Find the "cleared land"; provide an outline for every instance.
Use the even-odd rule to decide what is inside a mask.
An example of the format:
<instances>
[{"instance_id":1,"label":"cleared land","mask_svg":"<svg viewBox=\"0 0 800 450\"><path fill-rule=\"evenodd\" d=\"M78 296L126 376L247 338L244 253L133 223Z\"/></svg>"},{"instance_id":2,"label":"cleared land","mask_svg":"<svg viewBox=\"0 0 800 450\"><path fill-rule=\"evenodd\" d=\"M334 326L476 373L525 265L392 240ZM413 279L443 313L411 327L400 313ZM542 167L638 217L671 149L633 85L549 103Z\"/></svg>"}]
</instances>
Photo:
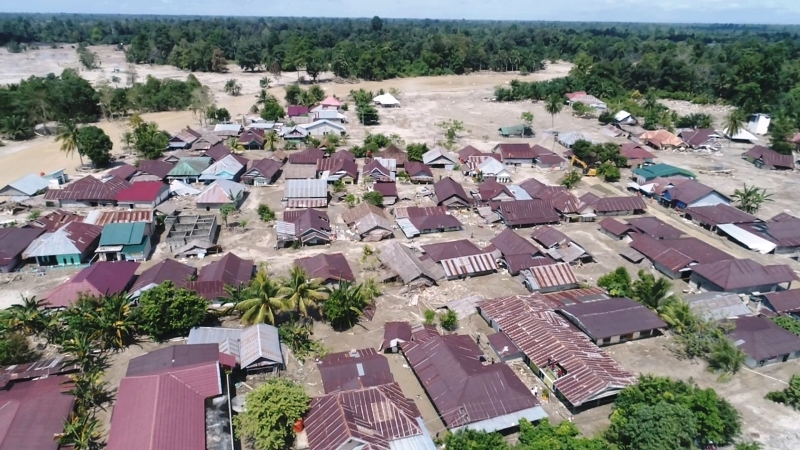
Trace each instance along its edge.
<instances>
[{"instance_id":1,"label":"cleared land","mask_svg":"<svg viewBox=\"0 0 800 450\"><path fill-rule=\"evenodd\" d=\"M518 123L522 111L534 112L537 137L523 141L564 151L546 130L580 131L599 141L624 142L601 134L597 121L574 118L566 111L551 119L541 103L489 103L493 88L520 76L511 74L476 74L467 76L427 77L351 84L334 82L329 75L323 78L325 92L345 97L351 89L400 89L402 108L380 111L382 124L368 129L353 122L347 126L351 144L359 144L366 133L397 133L407 142L434 142L443 136L434 123L449 119L463 120L468 131L459 137L459 145L470 144L487 151L500 141L496 128ZM727 383L719 382L702 362L677 360L667 349L673 340L669 336L605 348L619 362L634 373L651 373L696 381L702 386L713 386L743 413L745 433L772 449L800 448L800 413L762 399L767 391L780 388L790 374L800 371L800 360L740 373ZM420 323L424 309L440 307L449 301L472 295L490 298L527 291L505 272L489 276L450 282L414 294L390 284L378 300L376 317L345 333L335 333L325 324L316 324L315 334L332 352L379 345L386 320L407 320ZM258 221L255 208L262 202L280 212L284 181L271 188L251 188L241 212L229 222L248 220L247 227L221 231L220 243L224 250L260 261L268 261L272 272L285 275L295 258L321 253L344 252L359 280L377 275L375 258L362 258L365 244L342 239L329 246L274 251L275 229ZM728 195L745 182L770 189L776 201L766 204L759 215L766 218L782 211L798 212L792 193L797 174L760 171L739 157L748 146L724 144L720 155L655 152L660 160L697 171L719 166L734 169L733 176L701 175L699 180ZM0 147L0 185L28 173L67 167L71 172L78 161L63 157L53 139L41 138ZM598 262L575 268L579 278L589 283L621 264L638 271L617 254L625 245L598 232L596 223L565 224L559 228L592 253ZM74 49L47 49L11 55L0 49L0 82L12 82L32 74L42 75L78 65ZM234 116L248 111L262 74L245 74L232 67L230 74L196 74L200 80L214 89L219 105L228 108ZM41 295L73 274L75 270L53 270L40 277L26 272L4 276L0 293L0 308L16 300L19 295ZM666 209L653 205L649 213L738 257L749 257L763 263L787 263L800 270L800 264L783 257L756 254L684 221ZM416 401L434 435L443 428L425 394L401 356L390 355L390 365L405 394ZM503 229L503 225L486 225L473 213L456 213L465 226L464 231L427 235L413 240L412 245L469 238L481 246ZM108 48L93 48L101 57L102 69L80 73L94 82L112 77L114 68L128 70L121 53ZM311 394L321 393L320 379L313 360L302 365L292 359L288 374L306 385ZM169 112L144 115L169 132L197 123L190 112ZM608 425L609 406L579 414L573 419L586 433L594 433ZM623 171L623 181L613 184L586 178L577 188L578 195L588 191L603 195L623 192L629 171ZM112 385L118 385L130 358L154 347L150 342L115 356L115 364L107 375ZM532 177L557 184L564 172L520 169L513 175L516 182ZM188 74L166 66L136 66L140 78L148 75L183 78ZM490 331L482 319L474 315L460 323L460 333L476 336ZM527 79L545 79L566 75L570 65L554 64ZM243 95L234 98L221 92L224 81L236 77L243 86ZM123 124L104 122L99 125L107 131L119 149ZM344 205L334 202L327 210L335 226L341 230ZM284 97L281 85L297 80L297 73L285 73L271 90L279 98ZM570 415L555 401L545 406L555 421L566 419ZM675 103L672 108L690 108L683 112L711 111L716 119L725 114L716 107L698 107ZM451 175L468 189L477 186L457 173L434 170L435 177ZM145 267L169 256L161 244ZM399 185L400 192L413 198L421 186ZM527 370L514 366L529 386L537 382ZM246 152L250 159L262 158L267 152ZM179 201L186 210L194 207L188 199ZM190 260L190 264L202 266L210 261ZM677 282L675 291L683 291L687 285ZM395 238L406 241L398 230ZM527 238L531 230L519 230ZM357 192L361 187L351 187L349 192Z\"/></svg>"}]
</instances>

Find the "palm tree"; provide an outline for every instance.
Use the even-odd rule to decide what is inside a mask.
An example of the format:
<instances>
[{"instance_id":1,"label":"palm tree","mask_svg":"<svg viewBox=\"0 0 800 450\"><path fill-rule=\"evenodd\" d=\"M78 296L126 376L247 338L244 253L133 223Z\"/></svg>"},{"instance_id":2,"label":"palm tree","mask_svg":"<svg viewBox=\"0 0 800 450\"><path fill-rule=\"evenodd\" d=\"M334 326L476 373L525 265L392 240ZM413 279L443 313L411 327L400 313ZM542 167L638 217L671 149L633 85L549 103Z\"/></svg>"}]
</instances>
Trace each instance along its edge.
<instances>
[{"instance_id":1,"label":"palm tree","mask_svg":"<svg viewBox=\"0 0 800 450\"><path fill-rule=\"evenodd\" d=\"M576 170L572 170L565 175L560 184L570 189L575 187L581 179L582 177L581 173Z\"/></svg>"},{"instance_id":2,"label":"palm tree","mask_svg":"<svg viewBox=\"0 0 800 450\"><path fill-rule=\"evenodd\" d=\"M66 392L76 398L76 411L81 415L88 415L94 408L98 407L102 408L102 405L113 400L113 395L108 384L104 380L104 373L98 369L94 369L85 374L69 374L71 389Z\"/></svg>"},{"instance_id":3,"label":"palm tree","mask_svg":"<svg viewBox=\"0 0 800 450\"><path fill-rule=\"evenodd\" d=\"M89 373L96 368L103 369L107 364L108 360L105 352L97 352L97 345L88 332L82 330L74 332L70 339L63 342L62 347L63 352L71 357L64 365L77 365L81 373Z\"/></svg>"},{"instance_id":4,"label":"palm tree","mask_svg":"<svg viewBox=\"0 0 800 450\"><path fill-rule=\"evenodd\" d=\"M746 358L745 354L727 338L723 336L719 338L712 348L708 356L708 360L710 368L716 371L725 373L734 374L739 371Z\"/></svg>"},{"instance_id":5,"label":"palm tree","mask_svg":"<svg viewBox=\"0 0 800 450\"><path fill-rule=\"evenodd\" d=\"M228 94L233 96L237 96L240 94L242 86L238 82L236 79L232 78L232 79L227 80L224 86L224 91Z\"/></svg>"},{"instance_id":6,"label":"palm tree","mask_svg":"<svg viewBox=\"0 0 800 450\"><path fill-rule=\"evenodd\" d=\"M736 189L731 197L736 201L736 207L741 210L749 214L754 214L759 210L762 203L773 201L771 193L767 193L765 189L760 189L753 185L749 186L745 183L742 189Z\"/></svg>"},{"instance_id":7,"label":"palm tree","mask_svg":"<svg viewBox=\"0 0 800 450\"><path fill-rule=\"evenodd\" d=\"M651 274L639 271L639 279L633 282L632 289L633 299L653 310L657 310L668 301L676 300L675 296L669 294L673 287L669 279L662 277L656 278Z\"/></svg>"},{"instance_id":8,"label":"palm tree","mask_svg":"<svg viewBox=\"0 0 800 450\"><path fill-rule=\"evenodd\" d=\"M234 307L235 310L243 312L242 321L245 324L249 324L267 323L275 325L276 321L276 315L287 308L287 302L279 296L280 284L271 278L265 267L262 266L256 276L251 282L249 286L244 290L243 295L246 299L238 302Z\"/></svg>"},{"instance_id":9,"label":"palm tree","mask_svg":"<svg viewBox=\"0 0 800 450\"><path fill-rule=\"evenodd\" d=\"M60 150L64 152L68 156L70 156L77 152L80 159L81 166L83 166L82 153L78 146L79 126L72 121L68 121L60 125L57 131L56 142L61 142Z\"/></svg>"},{"instance_id":10,"label":"palm tree","mask_svg":"<svg viewBox=\"0 0 800 450\"><path fill-rule=\"evenodd\" d=\"M33 128L26 117L18 115L12 115L2 119L0 123L0 129L9 139L18 140L25 139L33 134Z\"/></svg>"},{"instance_id":11,"label":"palm tree","mask_svg":"<svg viewBox=\"0 0 800 450\"><path fill-rule=\"evenodd\" d=\"M563 107L563 101L561 96L556 95L552 95L546 100L545 107L545 111L551 115L552 125L551 123L551 128L554 128L554 116L558 114L562 111Z\"/></svg>"},{"instance_id":12,"label":"palm tree","mask_svg":"<svg viewBox=\"0 0 800 450\"><path fill-rule=\"evenodd\" d=\"M22 303L13 305L7 309L8 317L8 329L15 331L19 331L29 336L38 334L45 330L47 319L41 310L46 303L44 300L37 300L35 296L29 297L21 296Z\"/></svg>"},{"instance_id":13,"label":"palm tree","mask_svg":"<svg viewBox=\"0 0 800 450\"><path fill-rule=\"evenodd\" d=\"M263 76L259 81L259 86L263 89L267 89L272 81L268 76Z\"/></svg>"},{"instance_id":14,"label":"palm tree","mask_svg":"<svg viewBox=\"0 0 800 450\"><path fill-rule=\"evenodd\" d=\"M366 302L370 302L381 295L383 295L379 285L374 278L369 278L361 284L361 293L363 297Z\"/></svg>"},{"instance_id":15,"label":"palm tree","mask_svg":"<svg viewBox=\"0 0 800 450\"><path fill-rule=\"evenodd\" d=\"M274 152L275 150L275 146L279 141L279 137L276 131L272 130L265 135L265 144L269 145L270 150Z\"/></svg>"},{"instance_id":16,"label":"palm tree","mask_svg":"<svg viewBox=\"0 0 800 450\"><path fill-rule=\"evenodd\" d=\"M94 416L74 414L64 424L63 432L58 437L58 444L61 446L70 446L75 450L97 450L101 448L100 435L102 434L98 431L99 421Z\"/></svg>"},{"instance_id":17,"label":"palm tree","mask_svg":"<svg viewBox=\"0 0 800 450\"><path fill-rule=\"evenodd\" d=\"M694 315L688 302L680 300L666 302L659 311L659 315L663 321L669 325L677 334L682 334L696 325L697 319Z\"/></svg>"},{"instance_id":18,"label":"palm tree","mask_svg":"<svg viewBox=\"0 0 800 450\"><path fill-rule=\"evenodd\" d=\"M95 321L97 328L91 337L99 341L100 348L104 350L122 350L131 342L136 332L136 323L131 314L130 303L126 295L117 294L105 296L101 298L92 300L97 304Z\"/></svg>"},{"instance_id":19,"label":"palm tree","mask_svg":"<svg viewBox=\"0 0 800 450\"><path fill-rule=\"evenodd\" d=\"M328 289L323 286L318 279L308 279L308 275L304 268L295 265L291 270L289 276L282 279L283 286L280 290L280 294L285 298L290 306L302 317L309 318L309 312L312 307L318 307L320 302L324 300L328 297Z\"/></svg>"},{"instance_id":20,"label":"palm tree","mask_svg":"<svg viewBox=\"0 0 800 450\"><path fill-rule=\"evenodd\" d=\"M363 311L370 303L365 297L363 290L363 285L340 281L339 285L330 292L330 296L326 301L325 315L335 329L340 330L348 329L358 322L359 318L363 316Z\"/></svg>"},{"instance_id":21,"label":"palm tree","mask_svg":"<svg viewBox=\"0 0 800 450\"><path fill-rule=\"evenodd\" d=\"M723 125L723 129L727 134L731 142L733 141L733 137L742 131L743 131L743 124L745 120L744 114L738 109L732 111L725 117Z\"/></svg>"}]
</instances>

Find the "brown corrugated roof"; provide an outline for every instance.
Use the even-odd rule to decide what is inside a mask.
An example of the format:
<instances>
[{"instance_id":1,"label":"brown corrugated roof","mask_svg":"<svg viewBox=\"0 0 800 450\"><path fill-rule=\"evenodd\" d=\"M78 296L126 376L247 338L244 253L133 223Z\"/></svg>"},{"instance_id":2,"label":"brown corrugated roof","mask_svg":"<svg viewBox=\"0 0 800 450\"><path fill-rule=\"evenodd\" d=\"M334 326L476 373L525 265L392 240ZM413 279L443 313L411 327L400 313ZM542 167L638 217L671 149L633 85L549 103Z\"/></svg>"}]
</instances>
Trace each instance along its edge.
<instances>
[{"instance_id":1,"label":"brown corrugated roof","mask_svg":"<svg viewBox=\"0 0 800 450\"><path fill-rule=\"evenodd\" d=\"M324 390L326 394L338 391L350 390L387 384L394 382L387 358L372 348L366 348L353 351L332 353L321 359L317 365L321 376Z\"/></svg>"},{"instance_id":2,"label":"brown corrugated roof","mask_svg":"<svg viewBox=\"0 0 800 450\"><path fill-rule=\"evenodd\" d=\"M123 293L130 284L135 272L139 268L139 263L130 261L119 261L115 262L101 261L93 264L77 273L73 278L50 291L43 298L49 306L54 308L67 307L76 301L81 294L99 296Z\"/></svg>"},{"instance_id":3,"label":"brown corrugated roof","mask_svg":"<svg viewBox=\"0 0 800 450\"><path fill-rule=\"evenodd\" d=\"M479 358L483 353L470 336L453 334L442 336L429 331L427 339L408 342L401 345L405 357L421 382L446 426L453 428L540 406L538 401L507 364L483 365Z\"/></svg>"},{"instance_id":4,"label":"brown corrugated roof","mask_svg":"<svg viewBox=\"0 0 800 450\"><path fill-rule=\"evenodd\" d=\"M676 228L655 217L651 217L643 217L628 219L627 221L629 225L639 232L647 235L656 239L672 239L681 237L684 233Z\"/></svg>"},{"instance_id":5,"label":"brown corrugated roof","mask_svg":"<svg viewBox=\"0 0 800 450\"><path fill-rule=\"evenodd\" d=\"M129 182L124 179L117 177L111 177L107 179L101 180L91 176L87 176L67 185L61 189L55 189L49 188L43 197L47 200L55 199L62 200L87 201L113 201L118 193L123 189L132 186Z\"/></svg>"},{"instance_id":6,"label":"brown corrugated roof","mask_svg":"<svg viewBox=\"0 0 800 450\"><path fill-rule=\"evenodd\" d=\"M761 317L739 317L732 320L736 328L728 334L733 343L746 354L757 361L762 361L793 354L800 351L800 337L784 329L768 319Z\"/></svg>"},{"instance_id":7,"label":"brown corrugated roof","mask_svg":"<svg viewBox=\"0 0 800 450\"><path fill-rule=\"evenodd\" d=\"M499 183L494 178L490 178L482 182L478 187L478 191L481 201L489 201L495 199L498 195L504 194L512 198L516 197L506 186Z\"/></svg>"},{"instance_id":8,"label":"brown corrugated roof","mask_svg":"<svg viewBox=\"0 0 800 450\"><path fill-rule=\"evenodd\" d=\"M459 158L462 162L466 162L470 156L481 154L481 151L470 145L468 145L463 148L457 152Z\"/></svg>"},{"instance_id":9,"label":"brown corrugated roof","mask_svg":"<svg viewBox=\"0 0 800 450\"><path fill-rule=\"evenodd\" d=\"M218 298L226 298L228 295L224 288L229 285L234 287L247 284L252 277L255 267L253 260L245 260L232 253L227 253L223 258L218 261L213 262L201 268L196 281L187 284L187 288L193 290L206 299L212 301Z\"/></svg>"},{"instance_id":10,"label":"brown corrugated roof","mask_svg":"<svg viewBox=\"0 0 800 450\"><path fill-rule=\"evenodd\" d=\"M540 289L545 288L561 287L566 286L577 285L578 281L576 276L572 270L571 266L567 263L557 263L553 264L536 266L530 268L531 274Z\"/></svg>"},{"instance_id":11,"label":"brown corrugated roof","mask_svg":"<svg viewBox=\"0 0 800 450\"><path fill-rule=\"evenodd\" d=\"M398 167L403 167L406 162L408 162L408 154L402 150L394 144L390 144L387 148L371 156L378 157L386 159L395 159Z\"/></svg>"},{"instance_id":12,"label":"brown corrugated roof","mask_svg":"<svg viewBox=\"0 0 800 450\"><path fill-rule=\"evenodd\" d=\"M381 208L366 202L362 202L352 208L345 210L342 214L342 219L346 224L351 225L358 221L360 219L369 214L375 214L386 218L386 212Z\"/></svg>"},{"instance_id":13,"label":"brown corrugated roof","mask_svg":"<svg viewBox=\"0 0 800 450\"><path fill-rule=\"evenodd\" d=\"M538 153L534 151L528 143L502 143L497 145L496 149L499 149L503 160L508 159L535 159Z\"/></svg>"},{"instance_id":14,"label":"brown corrugated roof","mask_svg":"<svg viewBox=\"0 0 800 450\"><path fill-rule=\"evenodd\" d=\"M739 227L781 247L787 248L800 246L800 219L785 213L782 213L765 222L742 223L737 225Z\"/></svg>"},{"instance_id":15,"label":"brown corrugated roof","mask_svg":"<svg viewBox=\"0 0 800 450\"><path fill-rule=\"evenodd\" d=\"M112 169L107 172L107 176L114 176L126 180L130 180L131 177L137 172L137 168L127 163L124 163Z\"/></svg>"},{"instance_id":16,"label":"brown corrugated roof","mask_svg":"<svg viewBox=\"0 0 800 450\"><path fill-rule=\"evenodd\" d=\"M463 224L454 216L445 214L443 215L432 215L409 217L408 219L414 227L421 231L430 230L437 230L455 228L461 228Z\"/></svg>"},{"instance_id":17,"label":"brown corrugated roof","mask_svg":"<svg viewBox=\"0 0 800 450\"><path fill-rule=\"evenodd\" d=\"M214 161L219 161L229 155L233 153L232 149L226 145L222 143L217 143L204 152L202 156L206 156L210 158Z\"/></svg>"},{"instance_id":18,"label":"brown corrugated roof","mask_svg":"<svg viewBox=\"0 0 800 450\"><path fill-rule=\"evenodd\" d=\"M412 332L410 324L407 322L386 322L384 326L384 339L379 350L385 350L392 347L392 341L397 341L398 343L411 341L412 337Z\"/></svg>"},{"instance_id":19,"label":"brown corrugated roof","mask_svg":"<svg viewBox=\"0 0 800 450\"><path fill-rule=\"evenodd\" d=\"M589 340L586 336L553 310L554 306L546 297L539 294L507 297L482 301L478 305L483 316L491 318L499 327L538 367L546 367L549 361L556 363L565 369L567 374L555 381L555 388L575 407L633 384L637 380L634 376L620 367L616 362Z\"/></svg>"},{"instance_id":20,"label":"brown corrugated roof","mask_svg":"<svg viewBox=\"0 0 800 450\"><path fill-rule=\"evenodd\" d=\"M395 182L377 182L372 185L373 190L380 193L384 197L397 197L398 193L397 186Z\"/></svg>"},{"instance_id":21,"label":"brown corrugated roof","mask_svg":"<svg viewBox=\"0 0 800 450\"><path fill-rule=\"evenodd\" d=\"M64 423L68 420L76 398L65 393L70 389L71 381L69 377L52 375L41 379L15 382L0 392L0 450L34 450L57 449L58 445L53 438L63 432Z\"/></svg>"},{"instance_id":22,"label":"brown corrugated roof","mask_svg":"<svg viewBox=\"0 0 800 450\"><path fill-rule=\"evenodd\" d=\"M778 314L779 313L792 313L800 311L800 289L793 289L789 290L774 292L763 294Z\"/></svg>"},{"instance_id":23,"label":"brown corrugated roof","mask_svg":"<svg viewBox=\"0 0 800 450\"><path fill-rule=\"evenodd\" d=\"M521 350L502 332L497 332L487 336L487 339L490 345L498 354L501 358L507 356L507 355L520 354Z\"/></svg>"},{"instance_id":24,"label":"brown corrugated roof","mask_svg":"<svg viewBox=\"0 0 800 450\"><path fill-rule=\"evenodd\" d=\"M440 203L452 197L456 197L467 203L471 203L472 199L468 196L461 185L450 177L446 177L438 181L434 185L434 190L437 201Z\"/></svg>"},{"instance_id":25,"label":"brown corrugated roof","mask_svg":"<svg viewBox=\"0 0 800 450\"><path fill-rule=\"evenodd\" d=\"M192 277L197 274L196 268L171 259L166 259L149 268L140 274L130 289L132 293L151 284L159 285L167 281L171 281L176 287L181 288L186 287Z\"/></svg>"},{"instance_id":26,"label":"brown corrugated roof","mask_svg":"<svg viewBox=\"0 0 800 450\"><path fill-rule=\"evenodd\" d=\"M620 196L616 197L607 197L601 198L593 205L596 211L601 213L608 212L619 212L643 210L647 209L645 202L640 196Z\"/></svg>"},{"instance_id":27,"label":"brown corrugated roof","mask_svg":"<svg viewBox=\"0 0 800 450\"><path fill-rule=\"evenodd\" d=\"M67 224L74 221L81 222L83 221L83 216L67 211L60 209L54 211L39 218L29 225L42 228L45 228L47 232L53 232Z\"/></svg>"},{"instance_id":28,"label":"brown corrugated roof","mask_svg":"<svg viewBox=\"0 0 800 450\"><path fill-rule=\"evenodd\" d=\"M626 298L613 298L604 300L586 303L580 303L561 307L560 311L577 326L586 332L592 339L597 340L655 329L662 329L667 327L666 323L647 307L633 300Z\"/></svg>"},{"instance_id":29,"label":"brown corrugated roof","mask_svg":"<svg viewBox=\"0 0 800 450\"><path fill-rule=\"evenodd\" d=\"M534 256L528 253L529 254L519 254L505 255L504 259L510 274L513 275L517 275L520 271L529 269L536 266L545 265L556 264L555 260L548 256Z\"/></svg>"},{"instance_id":30,"label":"brown corrugated roof","mask_svg":"<svg viewBox=\"0 0 800 450\"><path fill-rule=\"evenodd\" d=\"M610 298L609 297L603 288L596 287L574 289L543 294L542 294L550 303L554 302L558 305L563 306L569 305L577 303L582 303L601 300Z\"/></svg>"},{"instance_id":31,"label":"brown corrugated roof","mask_svg":"<svg viewBox=\"0 0 800 450\"><path fill-rule=\"evenodd\" d=\"M794 168L794 162L793 155L784 155L777 152L764 146L756 145L744 154L755 159L761 159L765 165L775 167L790 168Z\"/></svg>"},{"instance_id":32,"label":"brown corrugated roof","mask_svg":"<svg viewBox=\"0 0 800 450\"><path fill-rule=\"evenodd\" d=\"M305 269L310 278L316 278L321 279L325 282L332 281L355 281L355 277L351 268L345 256L341 253L335 253L331 254L319 254L314 256L295 259L294 264Z\"/></svg>"},{"instance_id":33,"label":"brown corrugated roof","mask_svg":"<svg viewBox=\"0 0 800 450\"><path fill-rule=\"evenodd\" d=\"M129 362L125 376L129 377L149 375L168 372L173 369L220 361L220 356L218 344L194 344L190 345L170 345L133 358Z\"/></svg>"},{"instance_id":34,"label":"brown corrugated roof","mask_svg":"<svg viewBox=\"0 0 800 450\"><path fill-rule=\"evenodd\" d=\"M318 160L325 158L325 152L318 148L308 148L298 152L289 155L288 162L294 164L312 164L316 165Z\"/></svg>"},{"instance_id":35,"label":"brown corrugated roof","mask_svg":"<svg viewBox=\"0 0 800 450\"><path fill-rule=\"evenodd\" d=\"M138 162L137 168L139 172L145 173L161 178L162 180L166 178L167 174L174 168L174 165L169 163L165 161L157 160L143 160Z\"/></svg>"},{"instance_id":36,"label":"brown corrugated roof","mask_svg":"<svg viewBox=\"0 0 800 450\"><path fill-rule=\"evenodd\" d=\"M696 265L692 270L724 290L735 290L763 286L769 286L797 280L797 276L789 265L772 265L764 266L750 259L734 259L730 260Z\"/></svg>"},{"instance_id":37,"label":"brown corrugated roof","mask_svg":"<svg viewBox=\"0 0 800 450\"><path fill-rule=\"evenodd\" d=\"M557 245L572 242L571 239L559 230L553 227L546 225L535 227L530 237L545 247L550 248Z\"/></svg>"},{"instance_id":38,"label":"brown corrugated roof","mask_svg":"<svg viewBox=\"0 0 800 450\"><path fill-rule=\"evenodd\" d=\"M612 218L606 218L599 222L600 228L618 237L620 237L629 232L634 229L626 223L621 222L616 219Z\"/></svg>"},{"instance_id":39,"label":"brown corrugated roof","mask_svg":"<svg viewBox=\"0 0 800 450\"><path fill-rule=\"evenodd\" d=\"M5 266L9 264L23 252L35 239L44 234L46 230L43 228L16 228L10 227L8 228L0 228L0 266Z\"/></svg>"},{"instance_id":40,"label":"brown corrugated roof","mask_svg":"<svg viewBox=\"0 0 800 450\"><path fill-rule=\"evenodd\" d=\"M277 173L281 170L282 164L274 159L268 158L253 161L247 170L242 176L242 180L251 180L259 175L269 180L273 179Z\"/></svg>"},{"instance_id":41,"label":"brown corrugated roof","mask_svg":"<svg viewBox=\"0 0 800 450\"><path fill-rule=\"evenodd\" d=\"M399 218L416 217L432 215L444 215L448 213L448 210L446 206L438 206L416 207L417 206L401 207L397 206L394 210L395 217Z\"/></svg>"},{"instance_id":42,"label":"brown corrugated roof","mask_svg":"<svg viewBox=\"0 0 800 450\"><path fill-rule=\"evenodd\" d=\"M686 214L690 215L692 219L696 220L702 224L714 226L724 224L754 222L758 220L756 217L746 213L732 206L725 204L718 204L711 206L704 206L690 207L685 210Z\"/></svg>"},{"instance_id":43,"label":"brown corrugated roof","mask_svg":"<svg viewBox=\"0 0 800 450\"><path fill-rule=\"evenodd\" d=\"M626 143L621 145L620 150L620 155L630 160L639 160L654 159L657 157L639 145L635 143Z\"/></svg>"},{"instance_id":44,"label":"brown corrugated roof","mask_svg":"<svg viewBox=\"0 0 800 450\"><path fill-rule=\"evenodd\" d=\"M507 228L490 240L491 244L505 256L521 254L525 254L536 255L539 251L534 244L518 234L511 229Z\"/></svg>"},{"instance_id":45,"label":"brown corrugated roof","mask_svg":"<svg viewBox=\"0 0 800 450\"><path fill-rule=\"evenodd\" d=\"M426 245L422 245L421 248L432 260L439 262L444 259L449 259L458 257L475 255L483 253L483 251L473 243L466 239L437 243Z\"/></svg>"},{"instance_id":46,"label":"brown corrugated roof","mask_svg":"<svg viewBox=\"0 0 800 450\"><path fill-rule=\"evenodd\" d=\"M334 153L329 156L329 159L347 159L353 161L356 159L354 154L348 150L344 149L343 149Z\"/></svg>"},{"instance_id":47,"label":"brown corrugated roof","mask_svg":"<svg viewBox=\"0 0 800 450\"><path fill-rule=\"evenodd\" d=\"M407 161L404 167L405 171L413 178L422 176L433 177L432 171L430 167L421 162L413 161Z\"/></svg>"},{"instance_id":48,"label":"brown corrugated roof","mask_svg":"<svg viewBox=\"0 0 800 450\"><path fill-rule=\"evenodd\" d=\"M554 223L560 222L560 216L555 210L542 200L535 199L533 200L521 200L502 202L499 206L499 212L505 222L510 226L517 226L536 225Z\"/></svg>"},{"instance_id":49,"label":"brown corrugated roof","mask_svg":"<svg viewBox=\"0 0 800 450\"><path fill-rule=\"evenodd\" d=\"M113 223L133 223L137 222L154 223L154 215L152 210L140 209L138 210L116 211L102 211L99 216L94 222L95 225L102 226Z\"/></svg>"},{"instance_id":50,"label":"brown corrugated roof","mask_svg":"<svg viewBox=\"0 0 800 450\"><path fill-rule=\"evenodd\" d=\"M638 234L633 234L630 247L634 249L654 262L658 263L672 271L677 271L688 267L691 263L696 262L701 264L734 259L732 256L720 250L713 246L693 237L687 238L663 240L656 240L646 235Z\"/></svg>"},{"instance_id":51,"label":"brown corrugated roof","mask_svg":"<svg viewBox=\"0 0 800 450\"><path fill-rule=\"evenodd\" d=\"M296 235L299 236L310 230L318 230L331 231L330 220L327 212L311 208L296 210L287 210L283 212L283 221L295 224L296 228Z\"/></svg>"},{"instance_id":52,"label":"brown corrugated roof","mask_svg":"<svg viewBox=\"0 0 800 450\"><path fill-rule=\"evenodd\" d=\"M700 199L716 191L710 187L691 179L684 179L680 181L675 180L673 183L674 187L668 188L664 191L668 192L670 200L682 202L687 205Z\"/></svg>"},{"instance_id":53,"label":"brown corrugated roof","mask_svg":"<svg viewBox=\"0 0 800 450\"><path fill-rule=\"evenodd\" d=\"M327 171L331 174L335 174L339 172L343 172L355 179L358 178L358 166L355 161L345 158L326 158L317 160L317 171L322 172Z\"/></svg>"}]
</instances>

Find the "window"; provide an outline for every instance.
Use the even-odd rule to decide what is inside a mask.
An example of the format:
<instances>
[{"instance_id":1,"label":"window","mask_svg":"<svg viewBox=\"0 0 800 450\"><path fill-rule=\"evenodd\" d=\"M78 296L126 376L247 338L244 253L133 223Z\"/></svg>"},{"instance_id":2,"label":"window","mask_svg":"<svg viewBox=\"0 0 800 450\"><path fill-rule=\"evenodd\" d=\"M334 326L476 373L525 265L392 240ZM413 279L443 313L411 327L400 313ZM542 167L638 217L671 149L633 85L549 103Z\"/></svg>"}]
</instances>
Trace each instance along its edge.
<instances>
[{"instance_id":1,"label":"window","mask_svg":"<svg viewBox=\"0 0 800 450\"><path fill-rule=\"evenodd\" d=\"M604 338L602 341L603 344L609 344L611 342L611 338L609 336L608 338Z\"/></svg>"},{"instance_id":2,"label":"window","mask_svg":"<svg viewBox=\"0 0 800 450\"><path fill-rule=\"evenodd\" d=\"M646 330L641 332L640 333L640 337L646 337L651 335L652 334L652 330Z\"/></svg>"}]
</instances>

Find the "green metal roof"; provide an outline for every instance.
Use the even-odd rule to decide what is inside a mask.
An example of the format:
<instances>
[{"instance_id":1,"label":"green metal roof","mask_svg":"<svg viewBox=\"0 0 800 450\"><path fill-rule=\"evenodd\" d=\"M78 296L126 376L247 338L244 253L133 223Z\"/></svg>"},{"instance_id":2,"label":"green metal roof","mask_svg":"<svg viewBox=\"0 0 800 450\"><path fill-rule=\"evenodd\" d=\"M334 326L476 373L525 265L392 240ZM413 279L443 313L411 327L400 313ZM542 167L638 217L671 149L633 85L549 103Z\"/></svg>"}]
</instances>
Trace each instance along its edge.
<instances>
[{"instance_id":1,"label":"green metal roof","mask_svg":"<svg viewBox=\"0 0 800 450\"><path fill-rule=\"evenodd\" d=\"M668 177L678 175L686 176L692 178L696 178L695 174L685 169L666 164L656 164L653 165L635 169L632 171L635 175L640 176L648 180L659 177Z\"/></svg>"},{"instance_id":2,"label":"green metal roof","mask_svg":"<svg viewBox=\"0 0 800 450\"><path fill-rule=\"evenodd\" d=\"M532 129L529 127L527 127L523 124L517 124L517 125L502 127L498 128L501 135L523 135L523 133L526 135L533 135Z\"/></svg>"},{"instance_id":3,"label":"green metal roof","mask_svg":"<svg viewBox=\"0 0 800 450\"><path fill-rule=\"evenodd\" d=\"M211 165L211 158L207 157L189 157L180 159L176 165L169 172L167 176L177 177L188 176L198 176Z\"/></svg>"},{"instance_id":4,"label":"green metal roof","mask_svg":"<svg viewBox=\"0 0 800 450\"><path fill-rule=\"evenodd\" d=\"M105 225L102 232L99 246L131 245L141 244L145 236L146 224L142 222L134 223L113 223Z\"/></svg>"}]
</instances>

